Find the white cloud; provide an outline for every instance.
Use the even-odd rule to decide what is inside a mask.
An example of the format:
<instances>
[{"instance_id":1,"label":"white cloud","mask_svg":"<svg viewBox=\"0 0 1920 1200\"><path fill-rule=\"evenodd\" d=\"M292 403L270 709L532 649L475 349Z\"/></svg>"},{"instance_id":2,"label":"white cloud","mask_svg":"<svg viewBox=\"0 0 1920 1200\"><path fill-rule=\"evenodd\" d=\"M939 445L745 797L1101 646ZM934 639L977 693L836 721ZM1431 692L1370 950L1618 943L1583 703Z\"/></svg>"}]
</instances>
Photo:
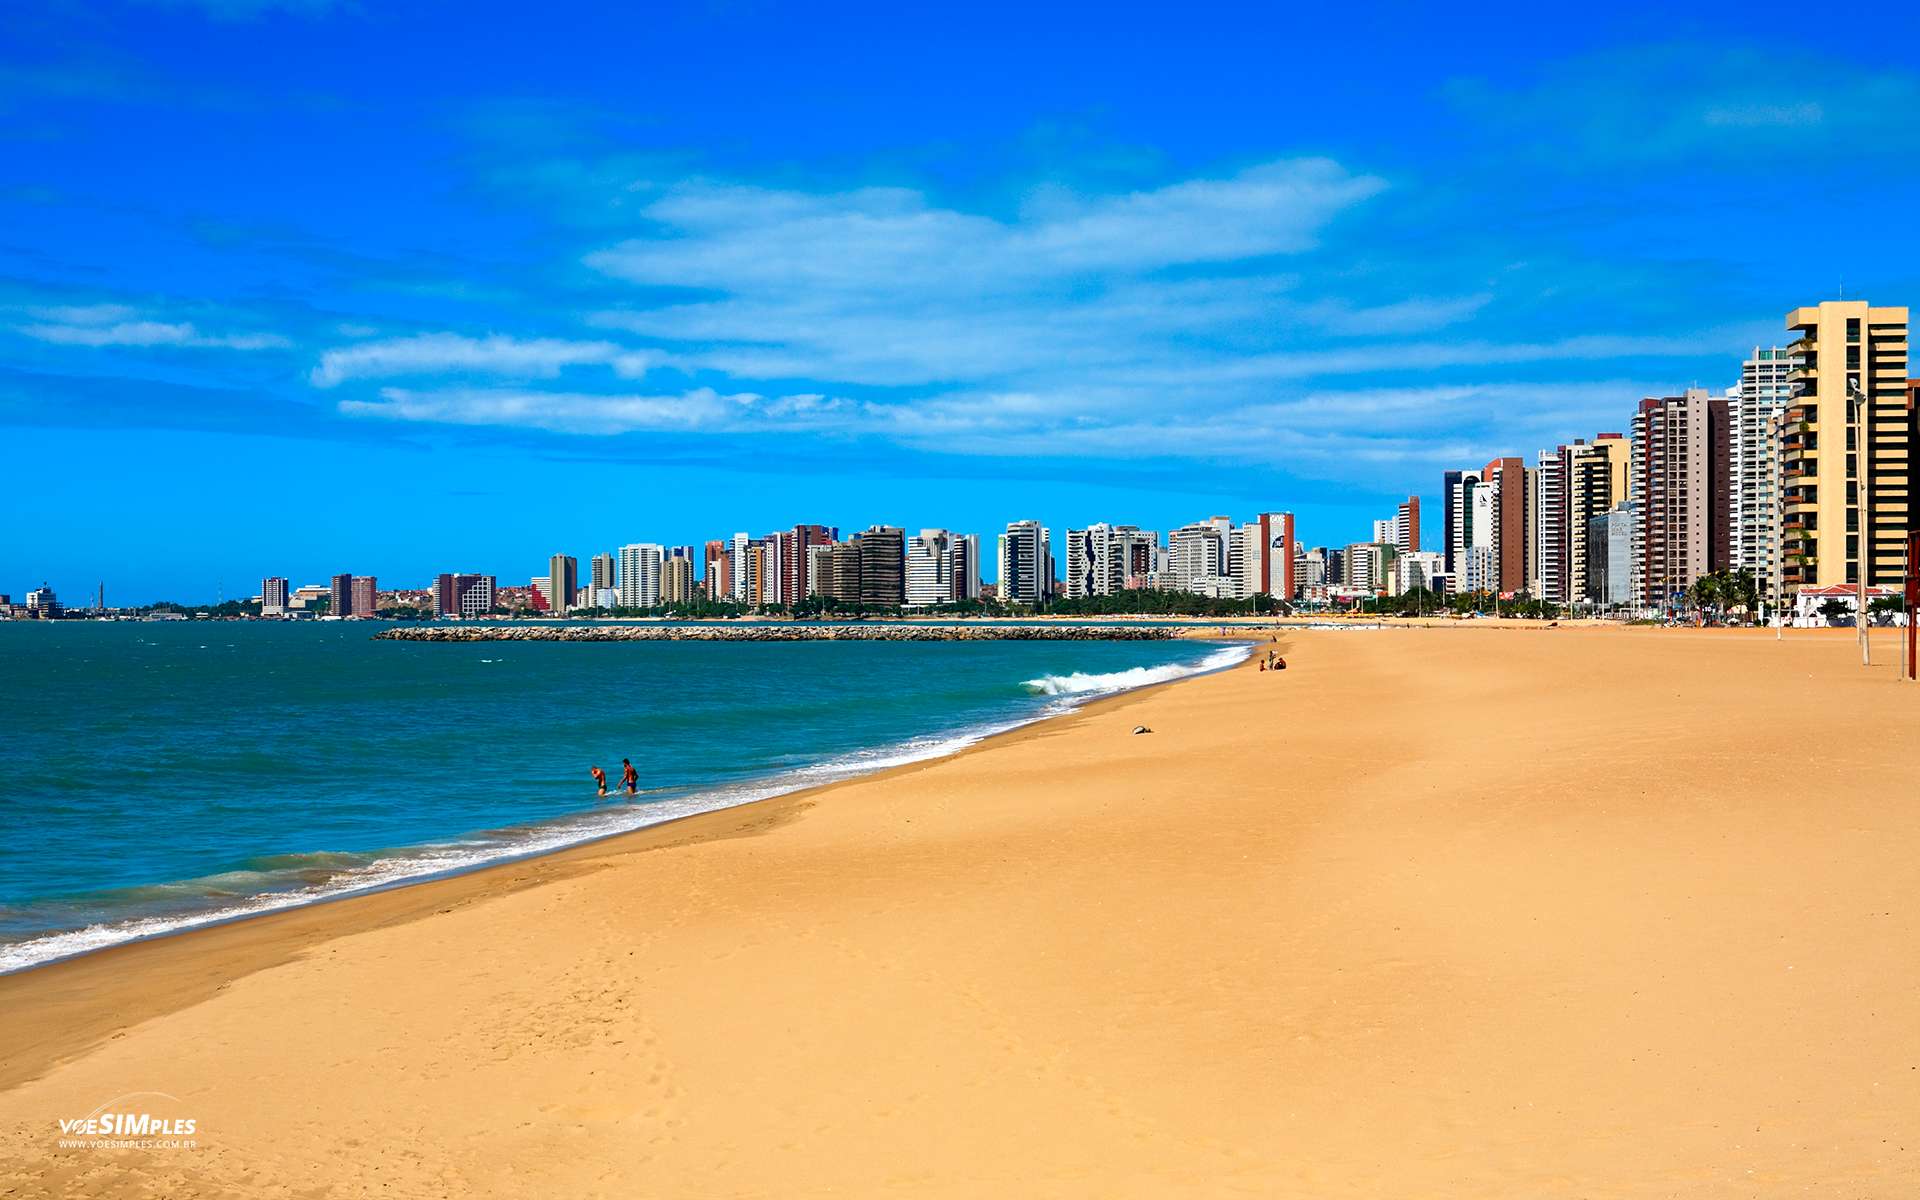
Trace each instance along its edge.
<instances>
[{"instance_id":1,"label":"white cloud","mask_svg":"<svg viewBox=\"0 0 1920 1200\"><path fill-rule=\"evenodd\" d=\"M604 341L574 341L555 339L519 339L498 335L476 338L447 333L432 333L358 344L326 351L310 376L316 387L330 388L353 379L456 373L497 375L524 378L553 378L565 368L579 366L605 366L622 378L638 378L667 357L659 352L629 349Z\"/></svg>"},{"instance_id":2,"label":"white cloud","mask_svg":"<svg viewBox=\"0 0 1920 1200\"><path fill-rule=\"evenodd\" d=\"M838 405L817 395L801 395L769 399L753 393L723 394L707 388L660 395L551 392L516 389L452 389L433 391L385 388L377 401L345 400L338 409L350 415L405 421L466 425L509 426L575 434L606 434L645 431L743 432L761 428L811 426L831 423Z\"/></svg>"},{"instance_id":3,"label":"white cloud","mask_svg":"<svg viewBox=\"0 0 1920 1200\"><path fill-rule=\"evenodd\" d=\"M142 316L135 308L117 304L39 307L27 310L36 320L13 326L14 332L50 344L92 347L171 347L251 351L286 348L292 344L287 338L271 333L206 333L190 322L159 320Z\"/></svg>"}]
</instances>

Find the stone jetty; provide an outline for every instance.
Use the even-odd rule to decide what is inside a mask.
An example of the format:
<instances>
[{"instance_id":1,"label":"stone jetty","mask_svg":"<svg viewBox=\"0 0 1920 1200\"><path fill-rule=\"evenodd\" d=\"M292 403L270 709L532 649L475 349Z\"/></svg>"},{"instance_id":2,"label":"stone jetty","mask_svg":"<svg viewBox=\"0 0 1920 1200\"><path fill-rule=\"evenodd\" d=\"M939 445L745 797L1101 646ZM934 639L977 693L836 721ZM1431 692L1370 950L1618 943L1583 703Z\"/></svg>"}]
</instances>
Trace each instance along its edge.
<instances>
[{"instance_id":1,"label":"stone jetty","mask_svg":"<svg viewBox=\"0 0 1920 1200\"><path fill-rule=\"evenodd\" d=\"M474 642L523 642L708 641L759 642L838 641L1159 641L1178 637L1179 630L1163 626L1113 625L1031 625L987 624L919 625L877 624L753 624L645 625L623 624L569 625L514 625L498 624L405 626L376 633L373 639L441 643Z\"/></svg>"}]
</instances>

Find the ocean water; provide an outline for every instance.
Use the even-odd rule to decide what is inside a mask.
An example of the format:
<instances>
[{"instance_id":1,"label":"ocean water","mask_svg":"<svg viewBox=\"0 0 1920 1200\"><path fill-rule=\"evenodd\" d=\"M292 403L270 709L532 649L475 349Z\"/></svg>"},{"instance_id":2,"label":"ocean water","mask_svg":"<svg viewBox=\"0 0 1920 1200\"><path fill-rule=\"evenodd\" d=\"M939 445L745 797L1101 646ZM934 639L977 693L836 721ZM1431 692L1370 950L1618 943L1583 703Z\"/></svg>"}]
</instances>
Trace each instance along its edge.
<instances>
[{"instance_id":1,"label":"ocean water","mask_svg":"<svg viewBox=\"0 0 1920 1200\"><path fill-rule=\"evenodd\" d=\"M15 970L135 938L456 871L944 753L1092 697L1225 666L1248 651L1204 642L418 644L369 640L374 628L358 623L63 623L0 623L0 971ZM597 800L587 770L598 763L616 788L623 756L635 762L643 788L638 802Z\"/></svg>"}]
</instances>

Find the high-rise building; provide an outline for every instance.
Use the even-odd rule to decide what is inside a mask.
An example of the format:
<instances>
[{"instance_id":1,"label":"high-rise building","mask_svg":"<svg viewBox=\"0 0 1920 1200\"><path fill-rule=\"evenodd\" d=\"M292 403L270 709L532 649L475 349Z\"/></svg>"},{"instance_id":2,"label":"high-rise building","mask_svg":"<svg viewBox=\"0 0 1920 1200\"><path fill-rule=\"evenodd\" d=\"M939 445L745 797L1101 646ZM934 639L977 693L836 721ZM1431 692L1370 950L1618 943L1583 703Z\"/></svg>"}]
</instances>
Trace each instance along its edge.
<instances>
[{"instance_id":1,"label":"high-rise building","mask_svg":"<svg viewBox=\"0 0 1920 1200\"><path fill-rule=\"evenodd\" d=\"M731 566L729 597L737 602L746 602L750 597L756 582L751 567L748 548L753 540L746 532L737 532L728 539L727 556Z\"/></svg>"},{"instance_id":2,"label":"high-rise building","mask_svg":"<svg viewBox=\"0 0 1920 1200\"><path fill-rule=\"evenodd\" d=\"M1259 540L1260 560L1254 572L1258 590L1288 603L1295 598L1297 591L1295 572L1296 551L1294 514L1288 510L1258 513L1254 523L1260 529ZM1417 501L1414 515L1417 523Z\"/></svg>"},{"instance_id":3,"label":"high-rise building","mask_svg":"<svg viewBox=\"0 0 1920 1200\"><path fill-rule=\"evenodd\" d=\"M806 552L807 562L807 596L836 597L834 574L834 553L835 541L809 545Z\"/></svg>"},{"instance_id":4,"label":"high-rise building","mask_svg":"<svg viewBox=\"0 0 1920 1200\"><path fill-rule=\"evenodd\" d=\"M565 615L573 605L578 585L577 558L568 555L556 554L550 557L546 595L550 609L557 615Z\"/></svg>"},{"instance_id":5,"label":"high-rise building","mask_svg":"<svg viewBox=\"0 0 1920 1200\"><path fill-rule=\"evenodd\" d=\"M659 580L659 602L664 605L682 605L692 602L695 596L695 588L692 558L688 547L677 547L675 552L663 560Z\"/></svg>"},{"instance_id":6,"label":"high-rise building","mask_svg":"<svg viewBox=\"0 0 1920 1200\"><path fill-rule=\"evenodd\" d=\"M261 600L263 616L279 616L287 613L289 598L289 580L282 577L269 577L262 580Z\"/></svg>"},{"instance_id":7,"label":"high-rise building","mask_svg":"<svg viewBox=\"0 0 1920 1200\"><path fill-rule=\"evenodd\" d=\"M1799 359L1789 376L1796 393L1783 412L1781 441L1784 580L1787 590L1860 582L1894 585L1903 580L1906 534L1916 519L1920 488L1914 474L1920 459L1914 414L1908 406L1909 310L1904 307L1874 307L1863 301L1830 301L1789 312L1785 324L1802 335L1786 349Z\"/></svg>"},{"instance_id":8,"label":"high-rise building","mask_svg":"<svg viewBox=\"0 0 1920 1200\"><path fill-rule=\"evenodd\" d=\"M1482 478L1477 472L1461 472L1455 491L1454 508L1458 523L1450 539L1454 552L1456 590L1463 592L1497 592L1501 590L1500 571L1504 525L1500 518L1502 507L1500 500L1503 475ZM1349 584L1353 569L1349 565Z\"/></svg>"},{"instance_id":9,"label":"high-rise building","mask_svg":"<svg viewBox=\"0 0 1920 1200\"><path fill-rule=\"evenodd\" d=\"M1506 593L1518 593L1530 586L1526 570L1527 500L1524 460L1519 457L1500 457L1489 462L1480 472L1480 478L1495 482L1493 519L1497 524L1498 533L1494 536L1496 567L1490 590Z\"/></svg>"},{"instance_id":10,"label":"high-rise building","mask_svg":"<svg viewBox=\"0 0 1920 1200\"><path fill-rule=\"evenodd\" d=\"M858 538L833 543L831 561L831 590L822 593L842 603L859 603L862 594L861 553Z\"/></svg>"},{"instance_id":11,"label":"high-rise building","mask_svg":"<svg viewBox=\"0 0 1920 1200\"><path fill-rule=\"evenodd\" d=\"M1618 610L1633 603L1638 561L1639 521L1635 511L1635 502L1628 499L1609 511L1589 518L1586 538L1586 590L1584 598L1589 604Z\"/></svg>"},{"instance_id":12,"label":"high-rise building","mask_svg":"<svg viewBox=\"0 0 1920 1200\"><path fill-rule=\"evenodd\" d=\"M1079 530L1068 530L1066 536L1064 594L1071 597L1112 594L1130 587L1144 586L1157 567L1158 534L1129 525L1110 525L1102 523Z\"/></svg>"},{"instance_id":13,"label":"high-rise building","mask_svg":"<svg viewBox=\"0 0 1920 1200\"><path fill-rule=\"evenodd\" d=\"M622 546L619 552L619 607L631 609L651 609L659 606L662 601L661 578L665 552L660 544L641 543Z\"/></svg>"},{"instance_id":14,"label":"high-rise building","mask_svg":"<svg viewBox=\"0 0 1920 1200\"><path fill-rule=\"evenodd\" d=\"M999 540L998 564L999 570L998 595L1003 603L1037 605L1049 597L1053 573L1053 562L1050 530L1036 521L1024 520L1009 523Z\"/></svg>"},{"instance_id":15,"label":"high-rise building","mask_svg":"<svg viewBox=\"0 0 1920 1200\"><path fill-rule=\"evenodd\" d=\"M592 594L596 596L603 591L618 588L617 561L613 554L601 553L593 556L590 562L590 587Z\"/></svg>"},{"instance_id":16,"label":"high-rise building","mask_svg":"<svg viewBox=\"0 0 1920 1200\"><path fill-rule=\"evenodd\" d=\"M1641 603L1656 607L1679 599L1700 576L1727 568L1730 544L1730 446L1727 399L1713 397L1704 389L1690 388L1681 396L1641 400L1633 425L1635 514L1640 526L1637 595Z\"/></svg>"},{"instance_id":17,"label":"high-rise building","mask_svg":"<svg viewBox=\"0 0 1920 1200\"><path fill-rule=\"evenodd\" d=\"M732 576L732 566L728 542L717 540L706 542L702 576L704 589L709 600L718 601L729 599L733 595Z\"/></svg>"},{"instance_id":18,"label":"high-rise building","mask_svg":"<svg viewBox=\"0 0 1920 1200\"><path fill-rule=\"evenodd\" d=\"M1407 500L1399 505L1395 520L1395 548L1401 555L1419 552L1421 544L1420 515L1420 502L1418 496L1409 496Z\"/></svg>"},{"instance_id":19,"label":"high-rise building","mask_svg":"<svg viewBox=\"0 0 1920 1200\"><path fill-rule=\"evenodd\" d=\"M354 578L351 574L337 574L330 578L330 615L337 617L353 616Z\"/></svg>"},{"instance_id":20,"label":"high-rise building","mask_svg":"<svg viewBox=\"0 0 1920 1200\"><path fill-rule=\"evenodd\" d=\"M944 529L926 529L906 542L906 606L925 607L962 601L977 594L977 576L969 592L970 548L969 539Z\"/></svg>"},{"instance_id":21,"label":"high-rise building","mask_svg":"<svg viewBox=\"0 0 1920 1200\"><path fill-rule=\"evenodd\" d=\"M1166 557L1159 582L1163 588L1220 598L1231 598L1239 595L1246 558L1245 538L1237 534L1230 519L1224 516L1215 516L1207 520L1183 526L1169 532Z\"/></svg>"},{"instance_id":22,"label":"high-rise building","mask_svg":"<svg viewBox=\"0 0 1920 1200\"><path fill-rule=\"evenodd\" d=\"M1390 594L1398 596L1416 589L1435 591L1444 590L1444 557L1437 552L1414 551L1409 553L1398 553L1394 556Z\"/></svg>"},{"instance_id":23,"label":"high-rise building","mask_svg":"<svg viewBox=\"0 0 1920 1200\"><path fill-rule=\"evenodd\" d=\"M900 527L875 525L862 532L858 538L860 570L860 600L865 606L899 607L905 603L905 534Z\"/></svg>"},{"instance_id":24,"label":"high-rise building","mask_svg":"<svg viewBox=\"0 0 1920 1200\"><path fill-rule=\"evenodd\" d=\"M1443 507L1443 534L1441 550L1443 557L1445 572L1450 577L1454 575L1456 567L1456 534L1459 518L1456 508L1460 495L1460 488L1464 471L1448 471L1443 473L1442 501Z\"/></svg>"},{"instance_id":25,"label":"high-rise building","mask_svg":"<svg viewBox=\"0 0 1920 1200\"><path fill-rule=\"evenodd\" d=\"M1619 433L1601 433L1592 442L1578 442L1567 448L1565 463L1566 494L1563 533L1565 545L1565 595L1568 603L1583 600L1588 590L1588 567L1587 540L1592 517L1606 513L1631 496L1632 443Z\"/></svg>"},{"instance_id":26,"label":"high-rise building","mask_svg":"<svg viewBox=\"0 0 1920 1200\"><path fill-rule=\"evenodd\" d=\"M1343 560L1346 586L1362 590L1377 592L1388 590L1392 581L1393 547L1386 542L1352 543L1344 549Z\"/></svg>"},{"instance_id":27,"label":"high-rise building","mask_svg":"<svg viewBox=\"0 0 1920 1200\"><path fill-rule=\"evenodd\" d=\"M370 576L356 576L351 578L351 598L349 615L357 618L371 619L377 616L378 607L377 594L377 578Z\"/></svg>"},{"instance_id":28,"label":"high-rise building","mask_svg":"<svg viewBox=\"0 0 1920 1200\"><path fill-rule=\"evenodd\" d=\"M1537 466L1528 472L1530 530L1529 534L1530 588L1537 598L1559 604L1567 604L1567 472L1569 448L1563 445L1538 451Z\"/></svg>"},{"instance_id":29,"label":"high-rise building","mask_svg":"<svg viewBox=\"0 0 1920 1200\"><path fill-rule=\"evenodd\" d=\"M838 530L815 524L794 526L787 534L782 545L782 567L779 592L779 602L791 607L813 592L813 585L810 573L811 551L814 547L829 544L837 540Z\"/></svg>"},{"instance_id":30,"label":"high-rise building","mask_svg":"<svg viewBox=\"0 0 1920 1200\"><path fill-rule=\"evenodd\" d=\"M1770 590L1776 571L1780 531L1778 428L1781 414L1793 395L1792 370L1800 365L1797 356L1782 348L1757 348L1742 364L1740 382L1727 391L1731 448L1730 569L1751 571L1763 591Z\"/></svg>"}]
</instances>

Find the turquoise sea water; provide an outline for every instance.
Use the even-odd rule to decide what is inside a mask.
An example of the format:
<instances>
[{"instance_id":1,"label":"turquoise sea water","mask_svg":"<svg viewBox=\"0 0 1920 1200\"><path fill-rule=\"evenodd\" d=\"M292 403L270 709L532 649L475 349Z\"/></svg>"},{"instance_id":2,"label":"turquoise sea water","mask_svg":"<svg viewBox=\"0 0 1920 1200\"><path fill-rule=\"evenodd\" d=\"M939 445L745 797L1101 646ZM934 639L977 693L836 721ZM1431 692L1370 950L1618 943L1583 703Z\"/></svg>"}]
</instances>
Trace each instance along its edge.
<instances>
[{"instance_id":1,"label":"turquoise sea water","mask_svg":"<svg viewBox=\"0 0 1920 1200\"><path fill-rule=\"evenodd\" d=\"M196 924L471 867L946 752L1085 698L1224 665L1245 651L1201 643L488 643L438 645L372 641L360 623L0 623L0 972ZM617 787L622 756L634 760L643 788L639 803L597 801L587 768L598 763Z\"/></svg>"}]
</instances>

